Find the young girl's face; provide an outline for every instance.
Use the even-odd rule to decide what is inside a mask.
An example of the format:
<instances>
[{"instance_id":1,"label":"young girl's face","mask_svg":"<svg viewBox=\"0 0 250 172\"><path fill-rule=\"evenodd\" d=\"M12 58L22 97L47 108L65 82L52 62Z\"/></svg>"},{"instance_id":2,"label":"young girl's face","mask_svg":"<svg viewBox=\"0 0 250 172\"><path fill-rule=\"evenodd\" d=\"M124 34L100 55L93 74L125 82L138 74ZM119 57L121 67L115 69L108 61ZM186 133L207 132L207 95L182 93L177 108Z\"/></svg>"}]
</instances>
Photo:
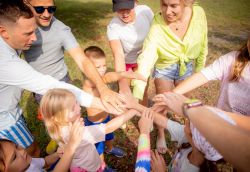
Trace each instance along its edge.
<instances>
[{"instance_id":1,"label":"young girl's face","mask_svg":"<svg viewBox=\"0 0 250 172\"><path fill-rule=\"evenodd\" d=\"M79 116L80 118L81 113L81 109L80 105L76 99L75 102L69 114L68 115L68 119L70 122L74 122Z\"/></svg>"},{"instance_id":2,"label":"young girl's face","mask_svg":"<svg viewBox=\"0 0 250 172\"><path fill-rule=\"evenodd\" d=\"M5 171L11 172L24 171L28 168L31 162L32 157L28 155L26 150L21 147L14 144L15 143L8 142L5 142L1 143L4 148L5 160Z\"/></svg>"}]
</instances>

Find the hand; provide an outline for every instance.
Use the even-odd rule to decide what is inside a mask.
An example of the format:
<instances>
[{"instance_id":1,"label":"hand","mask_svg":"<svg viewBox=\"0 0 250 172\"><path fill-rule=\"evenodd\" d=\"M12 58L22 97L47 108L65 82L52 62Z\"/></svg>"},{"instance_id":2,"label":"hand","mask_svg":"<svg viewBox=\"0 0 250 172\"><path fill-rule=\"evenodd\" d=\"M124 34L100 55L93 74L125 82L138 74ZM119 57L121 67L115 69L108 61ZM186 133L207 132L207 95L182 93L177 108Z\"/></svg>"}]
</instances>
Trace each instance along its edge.
<instances>
[{"instance_id":1,"label":"hand","mask_svg":"<svg viewBox=\"0 0 250 172\"><path fill-rule=\"evenodd\" d=\"M168 93L164 93L165 98L164 99L164 103L167 107L178 115L181 116L183 116L182 107L185 101L189 99L185 97L185 96L171 92L166 92ZM158 105L162 105L160 104L158 104ZM157 102L156 104L157 106Z\"/></svg>"},{"instance_id":2,"label":"hand","mask_svg":"<svg viewBox=\"0 0 250 172\"><path fill-rule=\"evenodd\" d=\"M78 120L77 118L73 124L71 122L69 125L69 131L70 129L69 137L69 141L67 145L66 146L67 149L71 149L74 153L76 149L79 145L82 139L82 137L84 129L84 125L83 120L82 118L78 118Z\"/></svg>"},{"instance_id":3,"label":"hand","mask_svg":"<svg viewBox=\"0 0 250 172\"><path fill-rule=\"evenodd\" d=\"M163 159L162 155L159 154L157 150L154 151L156 152L151 151L151 168L153 172L165 172L167 168L164 158Z\"/></svg>"},{"instance_id":4,"label":"hand","mask_svg":"<svg viewBox=\"0 0 250 172\"><path fill-rule=\"evenodd\" d=\"M170 111L168 107L164 105L158 105L154 104L153 107L151 107L152 110L158 113L167 114L168 111Z\"/></svg>"},{"instance_id":5,"label":"hand","mask_svg":"<svg viewBox=\"0 0 250 172\"><path fill-rule=\"evenodd\" d=\"M147 135L149 134L151 129L153 125L154 116L154 112L150 109L145 109L143 112L139 121L138 124L140 131L141 134L147 134Z\"/></svg>"},{"instance_id":6,"label":"hand","mask_svg":"<svg viewBox=\"0 0 250 172\"><path fill-rule=\"evenodd\" d=\"M140 117L141 117L141 113L138 111L134 109L130 109L128 110L131 114L132 113L137 116Z\"/></svg>"},{"instance_id":7,"label":"hand","mask_svg":"<svg viewBox=\"0 0 250 172\"><path fill-rule=\"evenodd\" d=\"M125 100L124 96L121 95L117 93L112 91L106 87L105 88L101 90L97 90L100 92L100 96L102 103L103 104L105 108L109 110L109 108L113 109L115 110L111 110L113 111L117 110L115 111L122 113L123 111L124 106L125 108L124 104L126 100Z\"/></svg>"},{"instance_id":8,"label":"hand","mask_svg":"<svg viewBox=\"0 0 250 172\"><path fill-rule=\"evenodd\" d=\"M122 71L124 72L120 72L121 77L129 79L134 79L141 80L147 82L147 78L146 78L142 75L136 72L128 71Z\"/></svg>"},{"instance_id":9,"label":"hand","mask_svg":"<svg viewBox=\"0 0 250 172\"><path fill-rule=\"evenodd\" d=\"M124 96L126 100L126 105L125 103L126 108L130 109L134 109L139 110L140 104L139 104L137 99L135 97L134 98L132 94L125 94L122 96Z\"/></svg>"},{"instance_id":10,"label":"hand","mask_svg":"<svg viewBox=\"0 0 250 172\"><path fill-rule=\"evenodd\" d=\"M154 96L153 100L155 103L155 104L159 105L163 105L168 106L166 104L167 100L165 96L165 94L159 94L155 96Z\"/></svg>"},{"instance_id":11,"label":"hand","mask_svg":"<svg viewBox=\"0 0 250 172\"><path fill-rule=\"evenodd\" d=\"M58 147L57 149L57 153L60 158L63 156L64 152L64 148L62 147Z\"/></svg>"}]
</instances>

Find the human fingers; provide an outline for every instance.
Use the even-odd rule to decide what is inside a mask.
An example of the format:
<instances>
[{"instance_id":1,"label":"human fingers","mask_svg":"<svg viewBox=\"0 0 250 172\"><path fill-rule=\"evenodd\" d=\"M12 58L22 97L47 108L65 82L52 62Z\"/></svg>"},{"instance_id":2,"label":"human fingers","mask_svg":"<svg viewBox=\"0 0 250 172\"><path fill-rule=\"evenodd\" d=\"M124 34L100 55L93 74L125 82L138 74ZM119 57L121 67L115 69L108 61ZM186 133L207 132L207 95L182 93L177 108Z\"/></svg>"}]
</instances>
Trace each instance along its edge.
<instances>
[{"instance_id":1,"label":"human fingers","mask_svg":"<svg viewBox=\"0 0 250 172\"><path fill-rule=\"evenodd\" d=\"M151 159L154 163L156 161L156 157L154 151L150 150L151 154Z\"/></svg>"},{"instance_id":2,"label":"human fingers","mask_svg":"<svg viewBox=\"0 0 250 172\"><path fill-rule=\"evenodd\" d=\"M155 152L155 156L157 161L161 160L160 159L160 155L156 149Z\"/></svg>"},{"instance_id":3,"label":"human fingers","mask_svg":"<svg viewBox=\"0 0 250 172\"><path fill-rule=\"evenodd\" d=\"M162 101L163 102L157 102L152 106L167 106L167 104L166 103Z\"/></svg>"},{"instance_id":4,"label":"human fingers","mask_svg":"<svg viewBox=\"0 0 250 172\"><path fill-rule=\"evenodd\" d=\"M165 109L165 106L163 105L157 105L155 104L150 108L156 112L160 112Z\"/></svg>"},{"instance_id":5,"label":"human fingers","mask_svg":"<svg viewBox=\"0 0 250 172\"><path fill-rule=\"evenodd\" d=\"M152 100L155 102L163 101L165 97L164 94L159 94L155 96L154 96Z\"/></svg>"},{"instance_id":6,"label":"human fingers","mask_svg":"<svg viewBox=\"0 0 250 172\"><path fill-rule=\"evenodd\" d=\"M107 112L114 114L120 114L124 111L118 107L120 106L115 103L110 103L103 101L102 102L102 103L105 108Z\"/></svg>"},{"instance_id":7,"label":"human fingers","mask_svg":"<svg viewBox=\"0 0 250 172\"><path fill-rule=\"evenodd\" d=\"M154 118L154 116L155 114L153 110L150 110L149 118L152 122Z\"/></svg>"}]
</instances>

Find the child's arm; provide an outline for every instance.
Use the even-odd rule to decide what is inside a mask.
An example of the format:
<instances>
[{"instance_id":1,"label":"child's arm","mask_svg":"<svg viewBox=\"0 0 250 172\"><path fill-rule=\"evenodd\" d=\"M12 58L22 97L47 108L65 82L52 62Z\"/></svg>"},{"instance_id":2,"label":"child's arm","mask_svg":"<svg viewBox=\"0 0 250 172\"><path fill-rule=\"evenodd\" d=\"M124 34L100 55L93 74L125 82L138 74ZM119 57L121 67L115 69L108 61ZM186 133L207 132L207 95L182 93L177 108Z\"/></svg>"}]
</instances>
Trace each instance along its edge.
<instances>
[{"instance_id":1,"label":"child's arm","mask_svg":"<svg viewBox=\"0 0 250 172\"><path fill-rule=\"evenodd\" d=\"M121 71L123 72L107 72L103 77L104 83L106 83L106 84L119 81L121 79L125 78L129 79L133 79L142 80L146 82L146 79L141 75L139 73L133 72Z\"/></svg>"},{"instance_id":2,"label":"child's arm","mask_svg":"<svg viewBox=\"0 0 250 172\"><path fill-rule=\"evenodd\" d=\"M56 162L59 158L59 156L57 152L56 152L52 154L47 156L44 158L45 162L44 168L48 168L49 167Z\"/></svg>"},{"instance_id":3,"label":"child's arm","mask_svg":"<svg viewBox=\"0 0 250 172\"><path fill-rule=\"evenodd\" d=\"M138 148L136 164L135 168L135 172L142 171L143 168L143 171L150 171L150 129L152 128L153 124L153 120L154 116L153 112L148 109L147 109L142 113L141 118L138 123L138 124L140 131L140 135L138 141Z\"/></svg>"},{"instance_id":4,"label":"child's arm","mask_svg":"<svg viewBox=\"0 0 250 172\"><path fill-rule=\"evenodd\" d=\"M117 117L116 117L110 121L106 124L105 125L105 132L106 134L110 133L114 131L124 124L126 122L136 115L137 114L139 114L139 112L133 109L131 109L127 111L121 115Z\"/></svg>"}]
</instances>

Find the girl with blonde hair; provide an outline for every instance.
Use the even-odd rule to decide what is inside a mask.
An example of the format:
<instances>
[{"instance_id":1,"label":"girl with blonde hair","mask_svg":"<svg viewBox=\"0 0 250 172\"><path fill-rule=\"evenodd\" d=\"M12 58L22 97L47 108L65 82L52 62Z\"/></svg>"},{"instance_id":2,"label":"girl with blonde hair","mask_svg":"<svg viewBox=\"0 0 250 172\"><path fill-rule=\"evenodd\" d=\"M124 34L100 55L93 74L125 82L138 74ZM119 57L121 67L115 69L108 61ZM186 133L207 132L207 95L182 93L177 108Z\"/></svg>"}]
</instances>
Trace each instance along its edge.
<instances>
[{"instance_id":1,"label":"girl with blonde hair","mask_svg":"<svg viewBox=\"0 0 250 172\"><path fill-rule=\"evenodd\" d=\"M62 147L69 142L69 133L72 123L81 117L81 109L75 97L71 92L64 89L52 89L47 92L43 97L40 104L40 108L44 119L45 125L51 138L57 142L61 148ZM127 121L135 115L139 113L135 110L129 110L121 115L113 119L109 122L105 124L96 125L90 126L86 126L83 128L83 132L82 136L82 140L75 153L71 165L71 171L102 171L106 168L104 163L103 165L94 144L105 140L105 135L112 132L117 129Z\"/></svg>"}]
</instances>

